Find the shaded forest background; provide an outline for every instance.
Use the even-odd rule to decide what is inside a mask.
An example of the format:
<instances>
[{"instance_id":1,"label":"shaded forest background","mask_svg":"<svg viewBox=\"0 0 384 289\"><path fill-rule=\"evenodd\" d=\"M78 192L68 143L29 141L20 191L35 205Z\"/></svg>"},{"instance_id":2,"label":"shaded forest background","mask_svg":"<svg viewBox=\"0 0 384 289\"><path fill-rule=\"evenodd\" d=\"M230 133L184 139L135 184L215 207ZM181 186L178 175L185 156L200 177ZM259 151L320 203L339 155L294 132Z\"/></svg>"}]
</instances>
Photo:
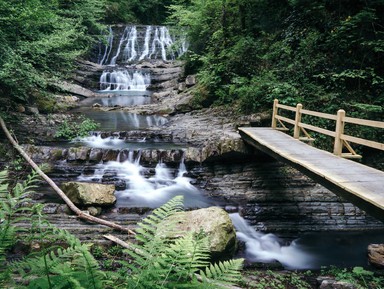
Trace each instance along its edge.
<instances>
[{"instance_id":1,"label":"shaded forest background","mask_svg":"<svg viewBox=\"0 0 384 289\"><path fill-rule=\"evenodd\" d=\"M78 58L86 58L94 46L103 38L108 24L123 23L162 24L187 27L189 32L190 50L185 56L187 73L198 73L199 85L195 93L195 105L200 106L209 106L213 104L227 104L235 107L241 112L249 113L269 109L274 98L280 99L282 103L293 105L300 101L308 108L334 113L338 108L345 108L353 116L383 120L384 90L384 0L340 0L336 1L284 0L134 0L130 1L118 0L0 0L0 103L2 110L12 109L16 103L33 103L38 105L41 111L54 112L54 107L47 108L47 104L57 88L53 85L58 79L66 78L73 70Z\"/></svg>"}]
</instances>

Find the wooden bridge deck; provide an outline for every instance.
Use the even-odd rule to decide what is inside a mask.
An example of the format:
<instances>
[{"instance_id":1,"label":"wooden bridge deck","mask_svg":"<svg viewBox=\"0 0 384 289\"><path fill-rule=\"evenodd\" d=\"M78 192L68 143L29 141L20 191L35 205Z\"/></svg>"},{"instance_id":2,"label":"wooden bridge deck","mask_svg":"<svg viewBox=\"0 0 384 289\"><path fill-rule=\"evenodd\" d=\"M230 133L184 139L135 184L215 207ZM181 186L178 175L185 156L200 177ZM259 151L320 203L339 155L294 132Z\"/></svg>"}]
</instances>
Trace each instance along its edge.
<instances>
[{"instance_id":1,"label":"wooden bridge deck","mask_svg":"<svg viewBox=\"0 0 384 289\"><path fill-rule=\"evenodd\" d=\"M315 180L329 189L333 192L341 196L380 220L384 221L384 172L361 164L357 162L339 157L331 153L315 148L292 137L280 131L270 128L243 127L239 129L241 135L244 140L251 145L275 158L292 166Z\"/></svg>"}]
</instances>

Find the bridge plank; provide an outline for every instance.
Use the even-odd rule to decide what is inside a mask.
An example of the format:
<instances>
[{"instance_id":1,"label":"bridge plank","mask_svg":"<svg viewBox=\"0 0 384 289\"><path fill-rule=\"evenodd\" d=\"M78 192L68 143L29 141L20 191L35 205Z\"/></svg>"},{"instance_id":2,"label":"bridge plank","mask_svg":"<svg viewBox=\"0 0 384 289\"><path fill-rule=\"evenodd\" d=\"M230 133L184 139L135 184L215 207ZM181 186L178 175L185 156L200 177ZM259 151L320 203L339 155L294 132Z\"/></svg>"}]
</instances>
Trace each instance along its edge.
<instances>
[{"instance_id":1,"label":"bridge plank","mask_svg":"<svg viewBox=\"0 0 384 289\"><path fill-rule=\"evenodd\" d=\"M328 188L336 193L340 193L343 197L348 198L357 206L367 210L371 210L373 215L384 221L384 172L369 167L357 162L339 157L331 153L315 148L296 139L282 132L269 128L243 127L238 129L245 141L260 150L274 157L279 160L287 163L300 170Z\"/></svg>"}]
</instances>

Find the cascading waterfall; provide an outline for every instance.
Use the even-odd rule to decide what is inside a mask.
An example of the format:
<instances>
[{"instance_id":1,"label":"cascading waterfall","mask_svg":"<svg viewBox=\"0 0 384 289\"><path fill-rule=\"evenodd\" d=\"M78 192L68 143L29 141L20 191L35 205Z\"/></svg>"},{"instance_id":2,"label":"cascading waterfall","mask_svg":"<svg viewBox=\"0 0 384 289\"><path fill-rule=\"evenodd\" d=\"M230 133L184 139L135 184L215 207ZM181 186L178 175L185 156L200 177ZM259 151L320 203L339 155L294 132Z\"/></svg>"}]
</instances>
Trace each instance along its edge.
<instances>
[{"instance_id":1,"label":"cascading waterfall","mask_svg":"<svg viewBox=\"0 0 384 289\"><path fill-rule=\"evenodd\" d=\"M118 63L131 63L135 61L140 61L146 59L161 59L164 61L170 61L184 54L188 48L188 44L185 36L181 33L178 35L172 35L167 27L163 26L145 26L145 33L137 26L126 26L120 38L118 43L114 44L114 32L112 28L110 28L110 32L107 38L106 45L105 44L98 54L104 56L100 58L99 64L104 65L115 65ZM112 57L110 57L112 51L114 52ZM116 44L116 48L112 47Z\"/></svg>"},{"instance_id":2,"label":"cascading waterfall","mask_svg":"<svg viewBox=\"0 0 384 289\"><path fill-rule=\"evenodd\" d=\"M105 91L146 91L147 87L149 86L151 81L149 73L145 73L138 71L133 71L133 72L126 70L115 70L113 71L104 71L100 78L100 90Z\"/></svg>"},{"instance_id":3,"label":"cascading waterfall","mask_svg":"<svg viewBox=\"0 0 384 289\"><path fill-rule=\"evenodd\" d=\"M197 188L190 184L190 179L184 176L185 171L185 167L182 161L178 170L172 170L160 161L156 166L154 176L144 176L150 175L149 170L140 165L140 153L134 160L132 151L122 150L117 157L117 161L111 161L104 163L100 163L95 166L93 173L82 173L78 178L79 181L102 181L104 176L108 171L108 175L114 174L116 179L122 180L126 185L126 189L114 192L117 198L117 207L122 206L159 207L173 197L177 195L183 195L185 200L184 204L188 207L206 207L210 205L210 201L203 197Z\"/></svg>"},{"instance_id":4,"label":"cascading waterfall","mask_svg":"<svg viewBox=\"0 0 384 289\"><path fill-rule=\"evenodd\" d=\"M188 45L185 35L181 34L172 36L168 28L164 26L126 26L118 40L119 27L114 28L110 27L106 41L106 45L102 45L99 50L98 63L102 65L114 66L130 64L147 59L161 59L165 61L175 60L179 56L183 55L188 50ZM116 92L123 91L145 91L151 83L150 75L141 71L135 70L134 71L120 67L113 70L104 71L100 78L100 91L107 91Z\"/></svg>"},{"instance_id":5,"label":"cascading waterfall","mask_svg":"<svg viewBox=\"0 0 384 289\"><path fill-rule=\"evenodd\" d=\"M110 55L113 46L113 42L114 38L113 32L111 27L109 27L109 33L107 39L107 44L105 47L104 53L103 53L102 57L100 57L101 55L100 53L99 56L98 63L101 64L105 63L106 59L108 59ZM101 50L101 47L99 47L99 50ZM101 46L101 42L99 45Z\"/></svg>"}]
</instances>

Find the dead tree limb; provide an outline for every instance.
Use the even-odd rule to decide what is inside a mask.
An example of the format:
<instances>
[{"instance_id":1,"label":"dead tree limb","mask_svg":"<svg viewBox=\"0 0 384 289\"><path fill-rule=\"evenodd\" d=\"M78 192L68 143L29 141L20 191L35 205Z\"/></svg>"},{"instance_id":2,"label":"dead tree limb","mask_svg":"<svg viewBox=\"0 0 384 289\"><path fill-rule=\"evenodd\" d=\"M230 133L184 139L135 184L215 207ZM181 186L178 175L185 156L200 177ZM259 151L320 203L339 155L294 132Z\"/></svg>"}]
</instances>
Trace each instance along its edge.
<instances>
[{"instance_id":1,"label":"dead tree limb","mask_svg":"<svg viewBox=\"0 0 384 289\"><path fill-rule=\"evenodd\" d=\"M92 222L101 224L118 230L127 232L132 234L136 234L131 230L113 222L108 221L89 215L81 211L65 194L39 167L24 151L18 143L14 139L7 128L5 123L0 116L0 125L9 141L13 146L20 154L30 165L53 189L64 201L72 211L76 214L78 218L86 220Z\"/></svg>"}]
</instances>

